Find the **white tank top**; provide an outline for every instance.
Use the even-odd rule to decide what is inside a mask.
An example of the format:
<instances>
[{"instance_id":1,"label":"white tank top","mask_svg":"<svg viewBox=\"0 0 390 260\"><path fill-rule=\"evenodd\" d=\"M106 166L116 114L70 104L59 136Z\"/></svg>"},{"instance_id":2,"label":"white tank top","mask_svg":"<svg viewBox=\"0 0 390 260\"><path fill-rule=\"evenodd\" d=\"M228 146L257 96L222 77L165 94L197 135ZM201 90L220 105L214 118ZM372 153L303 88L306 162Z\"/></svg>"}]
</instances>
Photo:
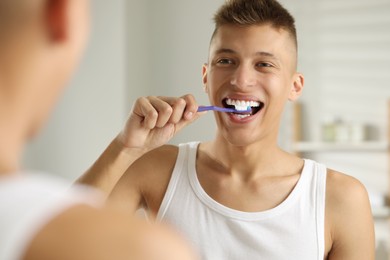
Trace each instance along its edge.
<instances>
[{"instance_id":1,"label":"white tank top","mask_svg":"<svg viewBox=\"0 0 390 260\"><path fill-rule=\"evenodd\" d=\"M22 259L31 241L43 227L60 214L73 206L82 204L94 207L100 207L104 204L101 195L98 191L87 187L76 185L72 185L68 182L58 178L49 175L38 173L25 173L16 175L0 177L0 260L17 260Z\"/></svg>"},{"instance_id":2,"label":"white tank top","mask_svg":"<svg viewBox=\"0 0 390 260\"><path fill-rule=\"evenodd\" d=\"M169 184L158 213L158 219L171 224L191 242L205 260L228 260L232 259L243 260L259 259L270 260L324 260L324 226L326 167L311 160L306 160L300 177L294 189L284 201L276 207L269 210L258 212L243 212L229 208L212 199L204 190L200 184L196 172L196 157L198 142L179 145L179 151L176 163Z\"/></svg>"}]
</instances>

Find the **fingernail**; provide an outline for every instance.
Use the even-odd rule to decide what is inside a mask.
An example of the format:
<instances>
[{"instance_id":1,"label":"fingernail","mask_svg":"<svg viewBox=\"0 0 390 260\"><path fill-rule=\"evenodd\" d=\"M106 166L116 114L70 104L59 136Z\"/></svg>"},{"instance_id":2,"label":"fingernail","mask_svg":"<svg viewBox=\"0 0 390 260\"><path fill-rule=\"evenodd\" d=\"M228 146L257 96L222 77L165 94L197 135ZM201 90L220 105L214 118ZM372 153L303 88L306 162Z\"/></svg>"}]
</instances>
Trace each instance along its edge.
<instances>
[{"instance_id":1,"label":"fingernail","mask_svg":"<svg viewBox=\"0 0 390 260\"><path fill-rule=\"evenodd\" d=\"M187 112L186 114L186 118L189 119L191 119L193 117L193 113L191 112Z\"/></svg>"}]
</instances>

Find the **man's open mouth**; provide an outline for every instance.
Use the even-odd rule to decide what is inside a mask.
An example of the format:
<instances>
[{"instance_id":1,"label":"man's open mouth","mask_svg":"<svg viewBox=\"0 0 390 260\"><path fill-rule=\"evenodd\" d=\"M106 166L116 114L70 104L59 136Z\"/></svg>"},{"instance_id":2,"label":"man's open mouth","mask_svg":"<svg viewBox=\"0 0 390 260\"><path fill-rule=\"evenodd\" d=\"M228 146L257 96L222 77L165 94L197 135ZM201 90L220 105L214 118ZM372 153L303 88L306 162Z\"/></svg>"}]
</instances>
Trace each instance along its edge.
<instances>
[{"instance_id":1,"label":"man's open mouth","mask_svg":"<svg viewBox=\"0 0 390 260\"><path fill-rule=\"evenodd\" d=\"M246 111L248 110L250 112L242 112L232 113L234 114L241 115L241 117L246 117L254 115L257 113L264 107L264 103L260 101L254 101L242 100L226 98L222 101L222 105L226 108L230 108L234 109L238 111Z\"/></svg>"}]
</instances>

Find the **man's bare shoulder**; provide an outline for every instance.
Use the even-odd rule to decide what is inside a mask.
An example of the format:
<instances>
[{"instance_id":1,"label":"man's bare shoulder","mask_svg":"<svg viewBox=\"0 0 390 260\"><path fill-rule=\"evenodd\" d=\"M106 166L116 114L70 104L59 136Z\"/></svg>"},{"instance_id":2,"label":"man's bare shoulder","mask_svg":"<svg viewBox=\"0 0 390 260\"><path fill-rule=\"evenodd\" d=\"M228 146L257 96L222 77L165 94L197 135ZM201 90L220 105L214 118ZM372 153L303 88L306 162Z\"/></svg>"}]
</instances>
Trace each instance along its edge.
<instances>
[{"instance_id":1,"label":"man's bare shoulder","mask_svg":"<svg viewBox=\"0 0 390 260\"><path fill-rule=\"evenodd\" d=\"M362 183L357 179L353 177L343 173L330 169L328 169L327 174L327 181L326 198L332 208L337 209L348 209L348 207L361 206L360 203L368 198L368 195L366 189Z\"/></svg>"},{"instance_id":2,"label":"man's bare shoulder","mask_svg":"<svg viewBox=\"0 0 390 260\"><path fill-rule=\"evenodd\" d=\"M66 260L91 259L100 260L117 259L183 259L192 259L190 249L176 234L162 226L153 225L140 220L135 219L132 214L117 210L104 208L105 209L98 209L83 205L75 205L62 213L55 217L41 229L33 239L28 248L24 260L37 259L43 260L48 259ZM181 257L175 258L177 253L181 254ZM164 248L169 248L170 252Z\"/></svg>"},{"instance_id":3,"label":"man's bare shoulder","mask_svg":"<svg viewBox=\"0 0 390 260\"><path fill-rule=\"evenodd\" d=\"M367 192L365 187L358 179L340 172L328 168L327 178L326 199L326 206L327 212L333 222L349 221L350 218L355 218L356 213L360 212L366 215L370 215L371 211Z\"/></svg>"},{"instance_id":4,"label":"man's bare shoulder","mask_svg":"<svg viewBox=\"0 0 390 260\"><path fill-rule=\"evenodd\" d=\"M154 214L158 214L157 213L167 188L175 165L179 147L171 145L164 145L145 154L133 163L127 170L117 184L110 195L109 202L112 204L122 208L128 208L134 211L142 207L147 209Z\"/></svg>"},{"instance_id":5,"label":"man's bare shoulder","mask_svg":"<svg viewBox=\"0 0 390 260\"><path fill-rule=\"evenodd\" d=\"M334 170L328 169L326 195L326 211L325 209L326 222L329 245L329 259L373 259L374 251L374 226L368 194L366 189L360 181L353 177Z\"/></svg>"},{"instance_id":6,"label":"man's bare shoulder","mask_svg":"<svg viewBox=\"0 0 390 260\"><path fill-rule=\"evenodd\" d=\"M153 150L146 154L134 163L134 167L132 167L131 171L138 176L138 183L143 199L143 206L147 208L153 214L157 215L157 214L166 191L173 171L175 166L178 153L178 147L171 145L165 145Z\"/></svg>"},{"instance_id":7,"label":"man's bare shoulder","mask_svg":"<svg viewBox=\"0 0 390 260\"><path fill-rule=\"evenodd\" d=\"M140 158L142 161L149 160L160 161L161 159L170 160L170 161L175 160L178 153L178 146L174 145L164 145L150 151L144 155Z\"/></svg>"},{"instance_id":8,"label":"man's bare shoulder","mask_svg":"<svg viewBox=\"0 0 390 260\"><path fill-rule=\"evenodd\" d=\"M133 164L129 169L131 171L135 170L137 171L142 170L147 174L161 174L165 173L172 172L175 164L178 153L178 147L173 145L164 145L149 152L144 155L137 160Z\"/></svg>"}]
</instances>

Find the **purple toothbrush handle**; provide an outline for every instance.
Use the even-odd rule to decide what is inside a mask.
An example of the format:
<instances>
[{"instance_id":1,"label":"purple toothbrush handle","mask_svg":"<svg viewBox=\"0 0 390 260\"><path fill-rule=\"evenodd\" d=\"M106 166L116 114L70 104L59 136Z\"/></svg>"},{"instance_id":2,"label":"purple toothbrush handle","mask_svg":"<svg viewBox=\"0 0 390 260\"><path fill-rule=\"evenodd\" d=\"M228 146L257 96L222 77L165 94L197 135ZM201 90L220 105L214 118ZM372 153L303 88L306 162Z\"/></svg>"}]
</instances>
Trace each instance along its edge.
<instances>
[{"instance_id":1,"label":"purple toothbrush handle","mask_svg":"<svg viewBox=\"0 0 390 260\"><path fill-rule=\"evenodd\" d=\"M210 110L222 112L235 113L244 113L249 112L252 110L241 111L234 109L230 108L226 108L214 106L199 106L197 111L199 112L208 111Z\"/></svg>"},{"instance_id":2,"label":"purple toothbrush handle","mask_svg":"<svg viewBox=\"0 0 390 260\"><path fill-rule=\"evenodd\" d=\"M201 112L206 111L214 110L217 108L214 106L199 106L197 112Z\"/></svg>"}]
</instances>

